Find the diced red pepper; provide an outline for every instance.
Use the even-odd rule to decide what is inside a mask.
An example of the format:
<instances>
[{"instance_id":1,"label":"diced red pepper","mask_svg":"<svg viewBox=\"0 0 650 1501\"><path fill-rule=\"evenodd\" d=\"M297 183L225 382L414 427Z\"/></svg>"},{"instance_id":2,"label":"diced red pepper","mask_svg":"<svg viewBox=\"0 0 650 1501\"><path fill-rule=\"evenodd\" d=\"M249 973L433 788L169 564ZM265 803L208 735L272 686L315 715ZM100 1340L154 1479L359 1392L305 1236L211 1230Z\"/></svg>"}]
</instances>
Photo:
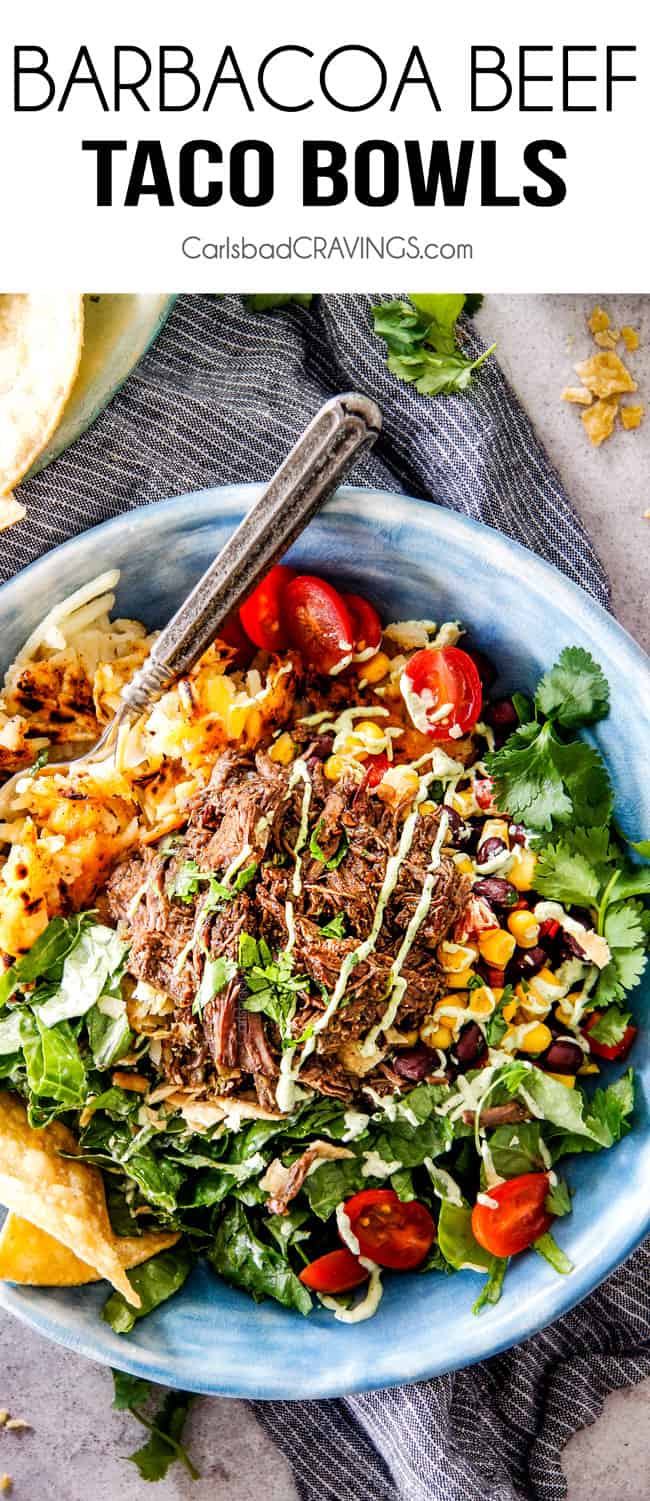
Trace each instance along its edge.
<instances>
[{"instance_id":1,"label":"diced red pepper","mask_svg":"<svg viewBox=\"0 0 650 1501\"><path fill-rule=\"evenodd\" d=\"M600 1019L603 1013L595 1010L586 1020L582 1029L588 1040L590 1053L607 1061L622 1060L626 1059L634 1043L638 1030L635 1025L629 1024L618 1044L607 1045L591 1037L590 1031Z\"/></svg>"},{"instance_id":2,"label":"diced red pepper","mask_svg":"<svg viewBox=\"0 0 650 1501\"><path fill-rule=\"evenodd\" d=\"M560 923L554 919L546 919L540 926L540 938L544 938L555 939L560 931Z\"/></svg>"}]
</instances>

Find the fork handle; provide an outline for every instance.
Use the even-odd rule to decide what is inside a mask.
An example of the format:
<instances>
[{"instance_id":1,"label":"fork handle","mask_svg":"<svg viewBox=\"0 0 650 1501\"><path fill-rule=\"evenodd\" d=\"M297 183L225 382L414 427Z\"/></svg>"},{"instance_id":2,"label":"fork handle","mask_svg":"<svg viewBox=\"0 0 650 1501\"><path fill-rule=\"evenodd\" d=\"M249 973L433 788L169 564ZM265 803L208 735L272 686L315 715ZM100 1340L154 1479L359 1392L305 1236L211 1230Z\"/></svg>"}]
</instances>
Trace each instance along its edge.
<instances>
[{"instance_id":1,"label":"fork handle","mask_svg":"<svg viewBox=\"0 0 650 1501\"><path fill-rule=\"evenodd\" d=\"M123 690L117 717L122 720L141 713L172 680L187 673L213 641L226 617L243 602L273 565L300 534L360 456L373 444L381 428L381 414L375 403L363 394L349 393L335 397L324 404L259 497L157 639L150 655Z\"/></svg>"}]
</instances>

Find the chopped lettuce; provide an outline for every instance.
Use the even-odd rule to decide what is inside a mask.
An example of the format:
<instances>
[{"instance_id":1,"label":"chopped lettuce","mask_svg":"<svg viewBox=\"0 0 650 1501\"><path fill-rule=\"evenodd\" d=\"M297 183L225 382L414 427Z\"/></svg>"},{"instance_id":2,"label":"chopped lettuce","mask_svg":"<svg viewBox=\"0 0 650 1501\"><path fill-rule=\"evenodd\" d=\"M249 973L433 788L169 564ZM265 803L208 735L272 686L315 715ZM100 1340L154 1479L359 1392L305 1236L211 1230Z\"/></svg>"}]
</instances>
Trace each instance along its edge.
<instances>
[{"instance_id":1,"label":"chopped lettuce","mask_svg":"<svg viewBox=\"0 0 650 1501\"><path fill-rule=\"evenodd\" d=\"M273 1297L282 1304L305 1315L311 1311L312 1299L306 1288L301 1284L286 1258L279 1250L259 1238L254 1232L243 1207L235 1202L224 1214L208 1257L213 1269L227 1281L249 1293L257 1300L267 1296Z\"/></svg>"}]
</instances>

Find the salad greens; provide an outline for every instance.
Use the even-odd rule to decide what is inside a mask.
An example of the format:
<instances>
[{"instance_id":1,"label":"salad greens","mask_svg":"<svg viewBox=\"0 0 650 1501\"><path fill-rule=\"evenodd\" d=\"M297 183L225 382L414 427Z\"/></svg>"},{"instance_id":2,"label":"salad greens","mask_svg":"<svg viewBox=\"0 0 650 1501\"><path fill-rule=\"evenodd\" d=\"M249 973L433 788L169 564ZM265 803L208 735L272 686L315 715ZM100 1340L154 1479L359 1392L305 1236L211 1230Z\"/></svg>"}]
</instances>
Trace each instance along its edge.
<instances>
[{"instance_id":1,"label":"salad greens","mask_svg":"<svg viewBox=\"0 0 650 1501\"><path fill-rule=\"evenodd\" d=\"M385 340L388 350L388 369L398 378L414 384L421 394L430 395L464 391L470 383L473 373L493 354L496 344L473 360L464 354L458 338L457 321L461 313L471 316L477 311L482 299L474 294L409 294L408 300L399 299L375 305L372 309L374 332Z\"/></svg>"}]
</instances>

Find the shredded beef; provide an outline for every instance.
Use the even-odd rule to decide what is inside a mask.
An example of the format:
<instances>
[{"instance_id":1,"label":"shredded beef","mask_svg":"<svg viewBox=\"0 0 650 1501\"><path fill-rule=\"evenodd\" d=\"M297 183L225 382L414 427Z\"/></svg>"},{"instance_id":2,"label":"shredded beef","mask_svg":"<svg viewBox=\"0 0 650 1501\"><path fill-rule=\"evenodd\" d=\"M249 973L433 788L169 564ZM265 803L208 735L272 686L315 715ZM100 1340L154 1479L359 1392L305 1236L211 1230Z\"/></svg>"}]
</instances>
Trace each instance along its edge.
<instances>
[{"instance_id":1,"label":"shredded beef","mask_svg":"<svg viewBox=\"0 0 650 1501\"><path fill-rule=\"evenodd\" d=\"M307 836L300 853L299 879L295 881L295 851L305 799L305 780L265 755L225 751L216 764L208 788L192 803L182 843L171 851L147 849L128 858L114 872L106 889L110 912L131 944L129 970L168 994L176 1005L171 1039L163 1053L169 1078L247 1092L253 1083L262 1105L273 1105L283 1042L275 1020L246 1008L246 974L238 971L196 1016L192 1009L208 957L238 962L240 934L265 941L274 957L290 947L294 977L300 977L289 1033L298 1040L320 1020L344 961L370 933L389 859L397 852L405 812L390 810L357 779L348 775L334 786L326 778L312 737L306 762L310 783ZM385 1014L394 977L393 966L420 900L439 824L439 809L420 815L373 946L351 972L342 1003L322 1032L317 1029L315 1048L301 1071L301 1082L323 1094L347 1100L359 1095L362 1082L375 1078L382 1089L397 1077L390 1068L391 1048L381 1032L369 1061L352 1065L353 1051L363 1060L362 1041ZM444 982L434 955L438 942L454 928L466 905L470 885L444 852L436 869L430 906L399 968L406 987L397 1018L400 1028L415 1028L431 1010ZM227 901L205 904L207 881L186 902L169 893L187 860L220 880L235 861L239 870L256 865L252 882ZM343 913L345 936L323 936L322 926Z\"/></svg>"}]
</instances>

